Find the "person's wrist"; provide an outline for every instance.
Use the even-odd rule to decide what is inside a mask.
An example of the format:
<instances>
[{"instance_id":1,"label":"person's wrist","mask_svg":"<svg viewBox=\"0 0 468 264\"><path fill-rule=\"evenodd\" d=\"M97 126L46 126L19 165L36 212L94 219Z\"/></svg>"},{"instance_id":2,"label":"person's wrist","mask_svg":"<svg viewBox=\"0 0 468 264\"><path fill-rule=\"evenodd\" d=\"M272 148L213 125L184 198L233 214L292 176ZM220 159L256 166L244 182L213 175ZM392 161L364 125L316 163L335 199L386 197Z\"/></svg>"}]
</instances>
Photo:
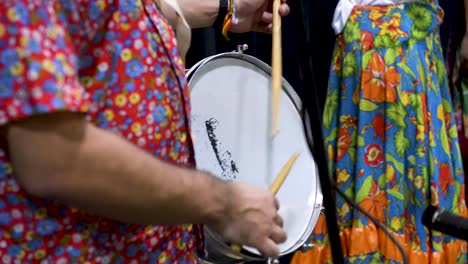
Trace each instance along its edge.
<instances>
[{"instance_id":1,"label":"person's wrist","mask_svg":"<svg viewBox=\"0 0 468 264\"><path fill-rule=\"evenodd\" d=\"M201 195L206 197L203 202L202 208L203 212L204 224L213 226L217 226L221 218L226 215L226 211L228 210L229 206L230 188L231 190L230 184L208 173L202 173L204 177L208 177L208 184L207 193Z\"/></svg>"}]
</instances>

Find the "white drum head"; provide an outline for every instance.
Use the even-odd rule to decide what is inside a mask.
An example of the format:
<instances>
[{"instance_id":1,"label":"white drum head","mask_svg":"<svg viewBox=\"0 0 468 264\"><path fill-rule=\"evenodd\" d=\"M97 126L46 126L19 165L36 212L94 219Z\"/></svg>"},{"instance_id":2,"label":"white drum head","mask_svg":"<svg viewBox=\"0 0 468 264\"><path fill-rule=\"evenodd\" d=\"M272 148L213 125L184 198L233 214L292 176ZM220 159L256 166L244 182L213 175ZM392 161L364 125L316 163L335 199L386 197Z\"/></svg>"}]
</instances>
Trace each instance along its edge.
<instances>
[{"instance_id":1,"label":"white drum head","mask_svg":"<svg viewBox=\"0 0 468 264\"><path fill-rule=\"evenodd\" d=\"M280 205L280 213L284 220L284 226L288 236L287 241L280 245L281 255L287 254L299 248L307 239L316 223L321 206L322 198L314 161L307 144L299 111L300 101L285 80L281 99L280 124L280 133L274 138L272 162L268 160L267 145L271 137L268 128L269 104L271 81L268 67L253 57L236 53L229 53L205 61L192 73L189 83L191 90L192 120L192 133L197 164L198 169L208 171L225 180L235 180L249 183L262 188L267 189L283 166L294 153L299 150L301 154L277 195ZM244 248L252 253L259 254L256 249ZM268 168L272 164L272 175L268 175Z\"/></svg>"}]
</instances>

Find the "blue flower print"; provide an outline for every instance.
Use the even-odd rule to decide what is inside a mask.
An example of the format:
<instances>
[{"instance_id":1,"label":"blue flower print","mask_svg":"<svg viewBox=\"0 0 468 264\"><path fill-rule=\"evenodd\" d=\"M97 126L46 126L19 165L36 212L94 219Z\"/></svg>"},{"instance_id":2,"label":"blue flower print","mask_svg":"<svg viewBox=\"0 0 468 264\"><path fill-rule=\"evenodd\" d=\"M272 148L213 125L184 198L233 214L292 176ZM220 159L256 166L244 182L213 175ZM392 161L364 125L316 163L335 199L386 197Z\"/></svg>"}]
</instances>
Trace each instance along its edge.
<instances>
[{"instance_id":1,"label":"blue flower print","mask_svg":"<svg viewBox=\"0 0 468 264\"><path fill-rule=\"evenodd\" d=\"M135 256L138 251L137 247L133 245L131 245L127 247L126 254L128 257L132 257Z\"/></svg>"},{"instance_id":2,"label":"blue flower print","mask_svg":"<svg viewBox=\"0 0 468 264\"><path fill-rule=\"evenodd\" d=\"M48 80L44 83L43 87L44 91L45 92L51 94L55 94L58 90L58 88L55 82L56 81Z\"/></svg>"},{"instance_id":3,"label":"blue flower print","mask_svg":"<svg viewBox=\"0 0 468 264\"><path fill-rule=\"evenodd\" d=\"M10 245L7 250L8 255L14 257L18 256L21 251L21 247L18 245Z\"/></svg>"},{"instance_id":4,"label":"blue flower print","mask_svg":"<svg viewBox=\"0 0 468 264\"><path fill-rule=\"evenodd\" d=\"M96 2L97 1L92 1L90 7L89 14L90 18L94 20L98 18L101 14L100 10Z\"/></svg>"},{"instance_id":5,"label":"blue flower print","mask_svg":"<svg viewBox=\"0 0 468 264\"><path fill-rule=\"evenodd\" d=\"M104 243L108 242L109 238L109 234L101 234L98 239L98 241L100 244L104 244Z\"/></svg>"},{"instance_id":6,"label":"blue flower print","mask_svg":"<svg viewBox=\"0 0 468 264\"><path fill-rule=\"evenodd\" d=\"M29 249L32 250L36 250L42 247L43 243L42 241L38 239L36 239L29 241L27 244Z\"/></svg>"},{"instance_id":7,"label":"blue flower print","mask_svg":"<svg viewBox=\"0 0 468 264\"><path fill-rule=\"evenodd\" d=\"M37 231L39 235L45 236L50 235L55 232L58 228L58 224L56 220L50 219L44 219L39 221L36 230Z\"/></svg>"},{"instance_id":8,"label":"blue flower print","mask_svg":"<svg viewBox=\"0 0 468 264\"><path fill-rule=\"evenodd\" d=\"M125 89L127 92L131 92L135 91L135 84L133 82L129 82L125 84Z\"/></svg>"},{"instance_id":9,"label":"blue flower print","mask_svg":"<svg viewBox=\"0 0 468 264\"><path fill-rule=\"evenodd\" d=\"M55 109L62 109L64 107L64 103L62 99L58 98L54 98L51 103Z\"/></svg>"},{"instance_id":10,"label":"blue flower print","mask_svg":"<svg viewBox=\"0 0 468 264\"><path fill-rule=\"evenodd\" d=\"M5 165L6 164L0 163L0 179L3 179L7 177L7 171Z\"/></svg>"},{"instance_id":11,"label":"blue flower print","mask_svg":"<svg viewBox=\"0 0 468 264\"><path fill-rule=\"evenodd\" d=\"M69 247L67 250L71 257L75 257L75 258L80 256L81 254L81 253L80 249L73 247Z\"/></svg>"},{"instance_id":12,"label":"blue flower print","mask_svg":"<svg viewBox=\"0 0 468 264\"><path fill-rule=\"evenodd\" d=\"M19 56L16 50L11 48L10 48L3 51L0 56L0 61L6 69L10 67L19 61Z\"/></svg>"},{"instance_id":13,"label":"blue flower print","mask_svg":"<svg viewBox=\"0 0 468 264\"><path fill-rule=\"evenodd\" d=\"M10 214L8 213L0 213L0 225L7 225L11 222L11 218L12 219Z\"/></svg>"},{"instance_id":14,"label":"blue flower print","mask_svg":"<svg viewBox=\"0 0 468 264\"><path fill-rule=\"evenodd\" d=\"M135 39L139 38L141 34L140 30L133 30L131 33L131 37Z\"/></svg>"},{"instance_id":15,"label":"blue flower print","mask_svg":"<svg viewBox=\"0 0 468 264\"><path fill-rule=\"evenodd\" d=\"M158 76L159 75L162 73L162 65L159 63L157 63L155 67L155 72Z\"/></svg>"},{"instance_id":16,"label":"blue flower print","mask_svg":"<svg viewBox=\"0 0 468 264\"><path fill-rule=\"evenodd\" d=\"M66 48L66 43L63 37L61 36L57 36L56 39L55 43L57 46L57 47L61 49Z\"/></svg>"},{"instance_id":17,"label":"blue flower print","mask_svg":"<svg viewBox=\"0 0 468 264\"><path fill-rule=\"evenodd\" d=\"M123 13L129 13L133 11L136 7L136 1L132 0L121 0L119 4L119 11Z\"/></svg>"},{"instance_id":18,"label":"blue flower print","mask_svg":"<svg viewBox=\"0 0 468 264\"><path fill-rule=\"evenodd\" d=\"M94 62L94 58L91 56L89 55L87 55L81 58L79 67L82 68L87 68L92 66Z\"/></svg>"},{"instance_id":19,"label":"blue flower print","mask_svg":"<svg viewBox=\"0 0 468 264\"><path fill-rule=\"evenodd\" d=\"M7 202L11 205L18 205L20 201L18 196L14 194L8 194L6 198L7 198Z\"/></svg>"},{"instance_id":20,"label":"blue flower print","mask_svg":"<svg viewBox=\"0 0 468 264\"><path fill-rule=\"evenodd\" d=\"M57 246L54 250L54 255L57 256L62 256L64 254L65 250L63 246Z\"/></svg>"},{"instance_id":21,"label":"blue flower print","mask_svg":"<svg viewBox=\"0 0 468 264\"><path fill-rule=\"evenodd\" d=\"M129 77L133 78L137 78L140 77L143 72L143 66L142 62L135 60L131 60L126 66L126 73Z\"/></svg>"},{"instance_id":22,"label":"blue flower print","mask_svg":"<svg viewBox=\"0 0 468 264\"><path fill-rule=\"evenodd\" d=\"M33 39L31 39L30 41L29 39L28 46L29 50L34 53L39 53L40 51L40 46L39 42Z\"/></svg>"},{"instance_id":23,"label":"blue flower print","mask_svg":"<svg viewBox=\"0 0 468 264\"><path fill-rule=\"evenodd\" d=\"M21 3L16 3L15 8L15 12L16 14L19 18L21 22L25 24L29 24L30 22L29 12L27 7L25 4Z\"/></svg>"},{"instance_id":24,"label":"blue flower print","mask_svg":"<svg viewBox=\"0 0 468 264\"><path fill-rule=\"evenodd\" d=\"M163 122L166 118L166 110L163 106L159 105L155 108L155 109L153 113L153 117L155 122L159 123Z\"/></svg>"}]
</instances>

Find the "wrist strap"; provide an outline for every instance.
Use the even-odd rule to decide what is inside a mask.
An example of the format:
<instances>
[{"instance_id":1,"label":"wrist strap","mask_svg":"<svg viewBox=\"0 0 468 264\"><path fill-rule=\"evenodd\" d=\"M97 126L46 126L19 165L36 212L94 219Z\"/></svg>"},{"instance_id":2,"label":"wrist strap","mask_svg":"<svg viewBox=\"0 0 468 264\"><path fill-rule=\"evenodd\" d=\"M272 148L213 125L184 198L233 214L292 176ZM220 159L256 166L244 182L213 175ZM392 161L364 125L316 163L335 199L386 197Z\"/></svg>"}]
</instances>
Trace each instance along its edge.
<instances>
[{"instance_id":1,"label":"wrist strap","mask_svg":"<svg viewBox=\"0 0 468 264\"><path fill-rule=\"evenodd\" d=\"M222 34L225 38L225 39L229 41L230 39L227 34L233 23L233 17L235 9L235 4L234 0L229 0L229 7L226 15L223 22L222 30Z\"/></svg>"}]
</instances>

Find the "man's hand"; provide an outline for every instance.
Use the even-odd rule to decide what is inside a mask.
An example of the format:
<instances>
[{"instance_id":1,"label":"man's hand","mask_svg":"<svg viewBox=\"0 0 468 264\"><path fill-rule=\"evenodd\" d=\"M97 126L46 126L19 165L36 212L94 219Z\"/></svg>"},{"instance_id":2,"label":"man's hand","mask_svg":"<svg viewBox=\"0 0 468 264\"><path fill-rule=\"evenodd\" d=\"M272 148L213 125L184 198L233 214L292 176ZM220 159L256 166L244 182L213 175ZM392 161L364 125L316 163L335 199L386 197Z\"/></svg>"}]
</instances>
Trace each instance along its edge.
<instances>
[{"instance_id":1,"label":"man's hand","mask_svg":"<svg viewBox=\"0 0 468 264\"><path fill-rule=\"evenodd\" d=\"M228 189L228 196L230 201L223 214L216 218L215 222L209 225L213 229L221 234L227 241L256 248L266 257L277 257L280 252L277 244L286 241L286 234L282 227L284 222L278 213L279 205L273 194L271 192L240 183L230 183Z\"/></svg>"},{"instance_id":2,"label":"man's hand","mask_svg":"<svg viewBox=\"0 0 468 264\"><path fill-rule=\"evenodd\" d=\"M236 12L235 14L239 21L235 26L234 23L229 31L236 33L241 33L253 31L268 33L271 33L272 29L272 22L273 18L272 11L272 0L235 0L236 8ZM290 9L285 0L281 0L282 4L279 9L279 14L282 16L288 16Z\"/></svg>"}]
</instances>

